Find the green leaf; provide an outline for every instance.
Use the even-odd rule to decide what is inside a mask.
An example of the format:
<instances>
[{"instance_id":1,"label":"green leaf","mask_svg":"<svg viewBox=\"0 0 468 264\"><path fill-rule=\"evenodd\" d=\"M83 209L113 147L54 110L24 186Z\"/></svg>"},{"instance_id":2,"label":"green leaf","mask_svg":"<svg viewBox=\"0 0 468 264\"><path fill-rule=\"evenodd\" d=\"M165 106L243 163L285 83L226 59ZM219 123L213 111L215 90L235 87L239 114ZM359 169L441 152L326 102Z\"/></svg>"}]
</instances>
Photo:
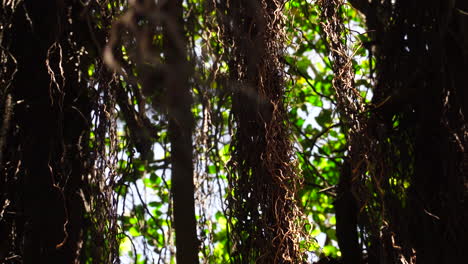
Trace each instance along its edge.
<instances>
[{"instance_id":1,"label":"green leaf","mask_svg":"<svg viewBox=\"0 0 468 264\"><path fill-rule=\"evenodd\" d=\"M320 126L324 128L329 126L331 124L332 118L332 111L328 109L322 109L322 110L319 115L315 118L317 122Z\"/></svg>"},{"instance_id":2,"label":"green leaf","mask_svg":"<svg viewBox=\"0 0 468 264\"><path fill-rule=\"evenodd\" d=\"M88 76L91 77L92 77L95 71L95 67L94 64L91 64L88 68Z\"/></svg>"},{"instance_id":3,"label":"green leaf","mask_svg":"<svg viewBox=\"0 0 468 264\"><path fill-rule=\"evenodd\" d=\"M211 174L216 174L216 172L217 170L215 165L209 165L208 168L208 173Z\"/></svg>"},{"instance_id":4,"label":"green leaf","mask_svg":"<svg viewBox=\"0 0 468 264\"><path fill-rule=\"evenodd\" d=\"M141 234L135 227L131 227L129 230L130 235L134 237L141 236Z\"/></svg>"}]
</instances>

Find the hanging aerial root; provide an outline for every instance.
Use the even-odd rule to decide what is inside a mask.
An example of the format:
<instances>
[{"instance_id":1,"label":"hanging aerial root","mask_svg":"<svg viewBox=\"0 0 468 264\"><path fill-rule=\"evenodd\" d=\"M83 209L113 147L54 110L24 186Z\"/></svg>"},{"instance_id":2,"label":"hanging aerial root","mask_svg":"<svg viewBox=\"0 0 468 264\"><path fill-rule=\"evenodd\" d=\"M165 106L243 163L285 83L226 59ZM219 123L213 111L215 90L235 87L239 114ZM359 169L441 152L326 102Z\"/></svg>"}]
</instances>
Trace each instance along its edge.
<instances>
[{"instance_id":1,"label":"hanging aerial root","mask_svg":"<svg viewBox=\"0 0 468 264\"><path fill-rule=\"evenodd\" d=\"M233 242L232 255L235 263L302 263L306 259L298 243L305 237L303 231L303 218L295 197L300 181L293 157L292 144L289 139L289 129L286 124L287 116L284 104L285 87L283 66L280 60L284 52L284 38L282 9L284 2L268 0L248 1L243 0L224 3L214 3L220 14L226 14L218 18L223 44L230 53L228 61L231 81L235 87L232 91L233 100L232 111L236 126L231 149L232 157L228 165L231 172L228 179L231 190L228 197L229 207L230 235Z\"/></svg>"}]
</instances>

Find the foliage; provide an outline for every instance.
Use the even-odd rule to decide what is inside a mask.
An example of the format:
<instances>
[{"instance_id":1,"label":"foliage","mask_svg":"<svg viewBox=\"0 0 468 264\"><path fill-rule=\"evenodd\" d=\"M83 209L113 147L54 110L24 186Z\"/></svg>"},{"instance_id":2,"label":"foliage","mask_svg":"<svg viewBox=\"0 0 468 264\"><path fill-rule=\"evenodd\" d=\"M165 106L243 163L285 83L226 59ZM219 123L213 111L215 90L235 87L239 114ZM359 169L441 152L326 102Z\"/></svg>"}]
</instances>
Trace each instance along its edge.
<instances>
[{"instance_id":1,"label":"foliage","mask_svg":"<svg viewBox=\"0 0 468 264\"><path fill-rule=\"evenodd\" d=\"M162 48L164 36L158 25L158 19L149 14L150 9L154 14L165 15L148 2L140 4L133 2L108 1L99 5L94 3L87 6L88 18L92 43L85 45L87 55L78 69L90 87L98 87L96 92L104 96L94 104L100 109L94 111L95 129L89 132L88 146L107 159L97 173L102 179L96 178L96 185L111 181L108 187L113 191L112 206L98 204L100 199L87 201L89 214L99 215L101 209L118 207L119 235L121 255L142 262L148 260L172 262L175 256L170 166L171 162L164 85L164 74L168 74L163 62ZM317 8L309 1L289 1L284 5L286 46L280 62L287 74L284 101L288 114L284 122L293 134L290 139L294 139L300 179L303 184L296 197L310 223L301 223L300 219L292 220L305 227L304 232L314 236L325 234L326 238L322 245L312 242L305 235L301 244L301 251L316 252L322 247L324 255L339 256L334 228L333 202L339 175L339 167L346 149L345 135L335 110L336 100L332 84L333 72L327 55L328 49L322 35ZM190 81L194 98L192 112L195 118L195 174L198 233L201 245L201 259L206 262L215 263L232 261L232 251L236 246L232 236L233 228L240 220L227 208L226 199L236 193L230 163L237 148L232 141L234 133L232 110L232 95L236 88L232 78L233 64L226 33L228 29L223 25L226 11L210 1L185 1L184 22L188 40L188 57L194 71ZM353 63L362 74L362 80L366 85L368 65L365 60ZM105 70L98 56L99 52L103 52L105 63L118 74L113 75ZM348 18L358 25L361 20L350 8ZM115 122L114 114L118 114L117 123L110 123L108 128L101 127L107 118ZM104 216L90 218L91 226L97 226ZM100 90L104 84L109 84L112 90ZM108 43L104 45L106 32L110 32ZM83 250L92 247L92 241ZM271 40L276 44L283 40ZM112 116L105 116L106 111Z\"/></svg>"},{"instance_id":2,"label":"foliage","mask_svg":"<svg viewBox=\"0 0 468 264\"><path fill-rule=\"evenodd\" d=\"M287 73L286 103L288 107L288 117L294 137L297 141L296 152L304 183L297 196L311 224L306 224L305 231L314 236L319 236L322 244L303 241L303 250L320 253L329 256L339 256L334 227L335 223L333 205L339 174L339 168L346 149L346 141L335 108L336 102L335 95L331 82L333 75L324 39L320 37L321 31L317 9L306 1L289 1L284 8L287 19L286 27L288 42L287 52L284 57ZM233 85L229 83L229 60L220 35L215 14L221 10L213 9L211 2L188 2L190 14L186 15L187 26L192 47L191 58L196 74L193 83L194 101L193 112L197 120L196 138L197 146L197 187L200 188L197 195L199 226L199 235L203 246L202 253L206 262L228 262L233 241L228 241L229 227L226 221L226 210L224 200L230 191L227 187L226 168L230 153L231 118L227 112L231 107L231 100L226 89ZM363 58L353 62L359 74L360 89L365 93L369 85L369 63ZM170 204L167 195L165 199L158 198L163 188L167 190L168 186L149 184L145 184L158 204ZM349 7L347 19L357 28L363 27L358 14ZM143 230L148 227L134 224L127 225L125 230ZM155 178L161 171L146 170L144 174ZM162 220L165 216L170 231L170 214L157 214ZM365 50L356 43L356 53L366 55ZM140 235L151 241L155 240L141 231L132 233ZM169 231L160 233L166 236L165 243L170 243ZM163 246L153 249L160 258Z\"/></svg>"},{"instance_id":3,"label":"foliage","mask_svg":"<svg viewBox=\"0 0 468 264\"><path fill-rule=\"evenodd\" d=\"M338 260L345 263L415 262L417 252L429 264L431 250L447 253L412 234L411 227L440 244L446 238L456 244L467 239L451 229L467 218L456 213L465 210L463 182L466 177L466 133L463 79L457 70L466 67L466 23L462 4L449 0L441 13L435 0L418 6L404 1L312 0L188 0L180 1L180 18L167 11L167 1L63 1L66 12L53 0L47 12L30 0L3 1L0 13L0 163L1 167L0 234L12 242L0 245L0 260L17 261L31 249L32 241L41 241L37 256L76 260L82 263L176 263L176 235L181 235L176 226L175 188L193 180L176 181L173 169L182 168L193 177L197 242L200 263L295 263ZM177 139L186 144L180 152L191 166L176 165ZM463 256L462 246L454 246L454 256ZM39 43L30 50L26 43L33 39ZM49 224L36 234L37 223ZM39 88L31 92L27 87L33 85ZM49 35L48 24L55 24ZM409 10L418 7L414 16Z\"/></svg>"}]
</instances>

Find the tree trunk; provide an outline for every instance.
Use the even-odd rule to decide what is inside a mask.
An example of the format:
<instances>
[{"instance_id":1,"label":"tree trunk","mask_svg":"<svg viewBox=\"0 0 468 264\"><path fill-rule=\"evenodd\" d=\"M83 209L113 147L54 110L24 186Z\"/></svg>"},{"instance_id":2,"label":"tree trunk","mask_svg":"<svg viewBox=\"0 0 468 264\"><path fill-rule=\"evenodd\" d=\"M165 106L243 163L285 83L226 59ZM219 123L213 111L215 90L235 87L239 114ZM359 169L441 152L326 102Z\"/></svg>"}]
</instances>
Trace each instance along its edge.
<instances>
[{"instance_id":1,"label":"tree trunk","mask_svg":"<svg viewBox=\"0 0 468 264\"><path fill-rule=\"evenodd\" d=\"M18 70L8 92L12 97L13 107L4 158L5 167L2 171L2 196L11 202L5 209L4 225L8 230L7 234L0 239L9 239L8 257L14 260L20 256L23 263L76 263L82 240L83 226L85 212L82 199L79 195L79 191L83 186L83 178L88 172L84 161L87 157L90 113L91 109L87 85L84 81L80 82L74 61L69 60L74 51L67 38L72 26L67 21L66 4L55 1L25 1L15 10L11 29L5 30L5 35L11 42L9 51L16 58ZM82 9L80 4L69 4L71 19L78 19L78 15ZM51 67L56 83L52 81L46 63ZM80 27L76 20L73 26ZM60 67L65 71L62 76Z\"/></svg>"},{"instance_id":2,"label":"tree trunk","mask_svg":"<svg viewBox=\"0 0 468 264\"><path fill-rule=\"evenodd\" d=\"M357 264L362 263L362 256L361 247L359 243L358 226L358 209L356 200L352 193L352 171L348 160L345 160L342 165L340 179L337 192L338 196L335 202L336 224L336 230L337 240L342 256L343 264Z\"/></svg>"},{"instance_id":3,"label":"tree trunk","mask_svg":"<svg viewBox=\"0 0 468 264\"><path fill-rule=\"evenodd\" d=\"M230 86L232 93L232 110L237 132L233 135L231 168L229 179L230 190L228 199L231 223L230 237L233 248L232 256L235 263L301 263L305 260L299 249L300 229L297 219L301 217L295 198L298 182L298 177L292 163L292 148L286 123L287 116L284 102L285 94L284 74L282 61L284 37L283 24L283 1L258 1L241 0L237 1L224 1L218 5L221 23L224 43L229 56Z\"/></svg>"},{"instance_id":4,"label":"tree trunk","mask_svg":"<svg viewBox=\"0 0 468 264\"><path fill-rule=\"evenodd\" d=\"M381 162L372 165L380 169L379 182L384 191L376 202L382 213L381 217L385 224L375 230L373 237L380 237L380 246L373 245L368 252L371 263L388 263L403 259L410 263L455 263L468 258L468 230L466 226L468 219L468 170L467 165L468 130L466 124L468 96L466 90L466 77L468 73L468 18L464 12L468 9L467 1L394 1L383 1L379 3L355 0L351 1L366 17L367 26L372 38L372 48L376 61L377 84L374 90L373 105L387 101L373 112L368 132L375 142L373 148L379 150L372 156L381 156ZM393 186L399 181L399 186Z\"/></svg>"},{"instance_id":5,"label":"tree trunk","mask_svg":"<svg viewBox=\"0 0 468 264\"><path fill-rule=\"evenodd\" d=\"M168 71L166 78L166 87L168 102L169 130L168 130L171 147L172 175L172 187L173 202L176 249L176 257L177 263L184 264L198 263L198 251L199 243L197 238L194 199L193 164L193 153L192 132L194 124L193 115L191 111L192 99L188 83L189 69L189 65L187 60L186 43L186 39L183 24L184 26L182 0L174 0L166 3L163 9L168 17L165 22L164 39L164 54Z\"/></svg>"}]
</instances>

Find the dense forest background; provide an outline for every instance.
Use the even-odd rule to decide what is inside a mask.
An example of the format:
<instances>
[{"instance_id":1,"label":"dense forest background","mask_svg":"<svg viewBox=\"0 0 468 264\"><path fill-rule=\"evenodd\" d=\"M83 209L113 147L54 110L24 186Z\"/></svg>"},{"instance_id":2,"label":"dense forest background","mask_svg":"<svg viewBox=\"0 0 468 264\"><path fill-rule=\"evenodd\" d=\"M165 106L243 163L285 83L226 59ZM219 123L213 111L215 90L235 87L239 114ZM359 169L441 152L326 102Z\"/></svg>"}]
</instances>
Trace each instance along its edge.
<instances>
[{"instance_id":1,"label":"dense forest background","mask_svg":"<svg viewBox=\"0 0 468 264\"><path fill-rule=\"evenodd\" d=\"M147 0L1 0L0 19L0 263L269 263L320 263L365 264L464 263L468 258L468 124L465 119L468 114L468 1L458 0Z\"/></svg>"}]
</instances>

